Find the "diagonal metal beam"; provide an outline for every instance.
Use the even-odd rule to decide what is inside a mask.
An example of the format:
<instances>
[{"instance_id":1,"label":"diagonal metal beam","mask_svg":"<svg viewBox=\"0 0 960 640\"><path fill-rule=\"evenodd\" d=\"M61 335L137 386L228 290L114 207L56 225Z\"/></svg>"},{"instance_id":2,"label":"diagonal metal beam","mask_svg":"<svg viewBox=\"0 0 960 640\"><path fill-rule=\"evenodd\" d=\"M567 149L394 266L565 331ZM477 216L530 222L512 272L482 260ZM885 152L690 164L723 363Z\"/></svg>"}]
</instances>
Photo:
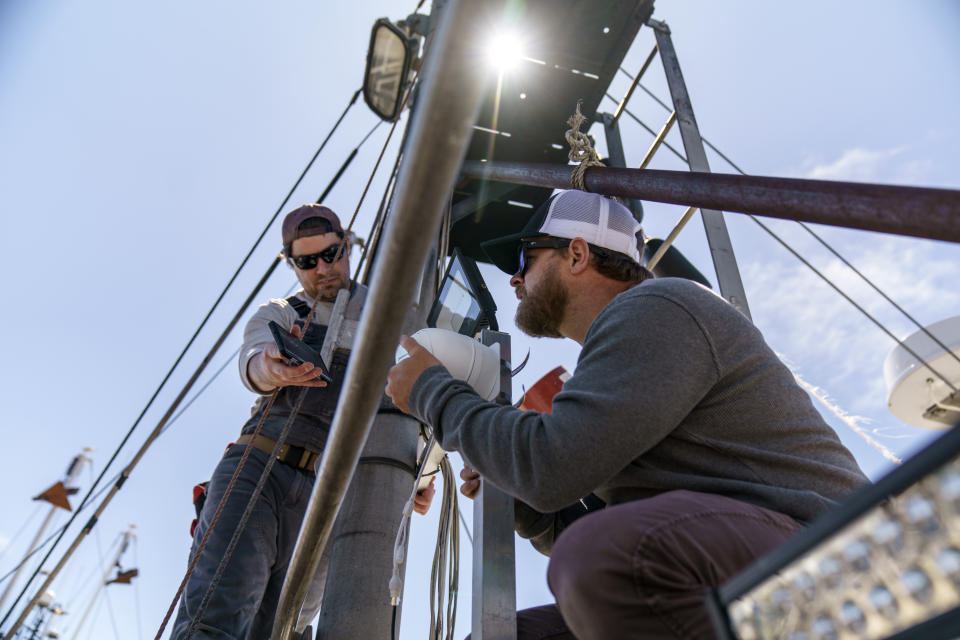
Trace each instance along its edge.
<instances>
[{"instance_id":1,"label":"diagonal metal beam","mask_svg":"<svg viewBox=\"0 0 960 640\"><path fill-rule=\"evenodd\" d=\"M710 171L702 140L668 27L665 23L651 19L647 22L653 29L673 102L675 116L684 146L691 171L702 172ZM701 208L701 215L717 277L720 294L750 319L750 314L742 281L737 264L732 244L723 217L722 211L710 208ZM669 122L664 131L669 129Z\"/></svg>"}]
</instances>

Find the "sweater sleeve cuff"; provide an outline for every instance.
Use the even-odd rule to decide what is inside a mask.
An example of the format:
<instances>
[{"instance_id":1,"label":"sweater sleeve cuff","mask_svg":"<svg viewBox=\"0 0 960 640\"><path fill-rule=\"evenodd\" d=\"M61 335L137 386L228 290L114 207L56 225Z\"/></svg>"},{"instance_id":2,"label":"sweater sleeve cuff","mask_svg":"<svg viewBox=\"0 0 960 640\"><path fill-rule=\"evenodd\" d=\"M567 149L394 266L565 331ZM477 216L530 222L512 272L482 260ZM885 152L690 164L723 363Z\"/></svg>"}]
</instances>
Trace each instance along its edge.
<instances>
[{"instance_id":1,"label":"sweater sleeve cuff","mask_svg":"<svg viewBox=\"0 0 960 640\"><path fill-rule=\"evenodd\" d=\"M424 370L413 384L408 401L409 409L416 418L428 424L436 430L439 428L438 419L443 407L439 407L433 400L437 399L441 390L445 384L453 380L446 368L441 365L435 365Z\"/></svg>"}]
</instances>

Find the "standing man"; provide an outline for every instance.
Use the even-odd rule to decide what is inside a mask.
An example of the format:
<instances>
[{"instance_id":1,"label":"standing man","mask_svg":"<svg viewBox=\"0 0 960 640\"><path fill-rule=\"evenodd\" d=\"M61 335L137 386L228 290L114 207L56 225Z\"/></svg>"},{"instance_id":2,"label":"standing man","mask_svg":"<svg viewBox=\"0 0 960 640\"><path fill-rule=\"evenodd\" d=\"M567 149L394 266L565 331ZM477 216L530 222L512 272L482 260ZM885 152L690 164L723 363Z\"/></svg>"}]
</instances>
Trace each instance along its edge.
<instances>
[{"instance_id":1,"label":"standing man","mask_svg":"<svg viewBox=\"0 0 960 640\"><path fill-rule=\"evenodd\" d=\"M338 353L328 365L332 383L321 381L312 363L289 366L276 347L267 323L272 320L320 352L338 291L345 289L351 292L345 317L358 320L368 289L350 280L350 243L336 214L326 206L308 203L287 214L282 225L283 253L303 288L287 299L273 299L261 306L246 325L239 363L241 382L259 396L235 443L229 446L213 474L194 536L192 559L246 447L252 449L186 585L171 638L258 640L270 637L285 574L312 491L316 467L324 447L344 377L348 358ZM226 568L192 634L197 611L283 429L302 393L307 394L297 414L277 460ZM319 610L329 556L325 553L309 590L301 615L310 620ZM425 514L434 491L432 485L417 498L415 510ZM317 299L316 310L309 327L304 328L305 320ZM276 398L268 412L268 397L279 388ZM262 419L263 424L256 439L252 434Z\"/></svg>"},{"instance_id":2,"label":"standing man","mask_svg":"<svg viewBox=\"0 0 960 640\"><path fill-rule=\"evenodd\" d=\"M519 612L518 637L525 639L713 638L704 595L835 504L838 499L867 481L852 457L748 319L710 290L690 281L671 278L656 279L639 264L639 226L624 206L596 194L565 190L542 205L520 233L487 242L482 246L497 267L509 274L519 300L515 324L531 336L572 338L582 346L575 373L553 399L552 414L542 414L486 402L409 337L400 342L410 355L390 370L387 392L399 407L433 426L443 449L459 451L467 463L462 491L471 496L478 486L478 475L517 498L515 513L518 532L551 557L547 579L558 604Z\"/></svg>"}]
</instances>

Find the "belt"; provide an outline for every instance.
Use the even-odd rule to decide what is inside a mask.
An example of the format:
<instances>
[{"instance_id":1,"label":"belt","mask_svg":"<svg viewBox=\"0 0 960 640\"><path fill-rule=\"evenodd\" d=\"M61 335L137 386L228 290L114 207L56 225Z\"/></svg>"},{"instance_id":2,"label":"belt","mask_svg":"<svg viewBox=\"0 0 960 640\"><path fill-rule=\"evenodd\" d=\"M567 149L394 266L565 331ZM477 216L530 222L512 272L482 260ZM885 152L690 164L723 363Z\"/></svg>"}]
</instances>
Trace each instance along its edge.
<instances>
[{"instance_id":1,"label":"belt","mask_svg":"<svg viewBox=\"0 0 960 640\"><path fill-rule=\"evenodd\" d=\"M280 446L277 460L282 463L295 468L314 472L315 464L322 454L305 448L290 445L286 443ZM257 435L255 439L251 434L243 434L236 439L235 444L250 445L268 454L272 455L278 441L262 435Z\"/></svg>"}]
</instances>

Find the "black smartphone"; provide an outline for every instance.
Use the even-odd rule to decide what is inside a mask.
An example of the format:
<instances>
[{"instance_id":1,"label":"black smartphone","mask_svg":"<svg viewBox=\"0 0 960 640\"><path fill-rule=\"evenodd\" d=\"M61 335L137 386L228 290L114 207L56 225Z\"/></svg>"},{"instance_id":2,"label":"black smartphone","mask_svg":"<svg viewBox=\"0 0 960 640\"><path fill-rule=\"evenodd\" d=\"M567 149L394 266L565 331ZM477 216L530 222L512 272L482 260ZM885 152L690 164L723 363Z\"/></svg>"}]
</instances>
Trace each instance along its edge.
<instances>
[{"instance_id":1,"label":"black smartphone","mask_svg":"<svg viewBox=\"0 0 960 640\"><path fill-rule=\"evenodd\" d=\"M292 335L271 319L268 324L276 344L282 356L288 359L292 365L296 366L308 362L314 365L319 371L318 378L328 382L334 382L328 370L319 353L301 340Z\"/></svg>"}]
</instances>

